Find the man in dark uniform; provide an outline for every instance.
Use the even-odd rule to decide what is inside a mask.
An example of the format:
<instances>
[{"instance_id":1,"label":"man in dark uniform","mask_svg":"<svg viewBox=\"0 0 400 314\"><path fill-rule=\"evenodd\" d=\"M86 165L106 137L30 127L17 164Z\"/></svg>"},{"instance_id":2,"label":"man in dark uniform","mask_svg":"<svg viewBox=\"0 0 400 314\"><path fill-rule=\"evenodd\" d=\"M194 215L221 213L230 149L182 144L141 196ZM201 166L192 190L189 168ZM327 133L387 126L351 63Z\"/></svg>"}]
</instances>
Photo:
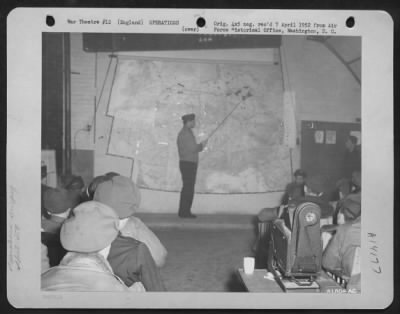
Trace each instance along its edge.
<instances>
[{"instance_id":1,"label":"man in dark uniform","mask_svg":"<svg viewBox=\"0 0 400 314\"><path fill-rule=\"evenodd\" d=\"M357 138L350 135L345 142L346 150L342 163L342 178L336 183L337 189L337 193L336 198L340 199L347 195L351 192L354 187L353 182L352 184L353 173L361 173L361 155L360 151L357 146Z\"/></svg>"},{"instance_id":2,"label":"man in dark uniform","mask_svg":"<svg viewBox=\"0 0 400 314\"><path fill-rule=\"evenodd\" d=\"M207 143L207 139L198 144L192 131L192 130L196 125L195 114L187 114L182 117L183 123L183 127L178 135L177 142L179 157L179 166L182 178L182 182L183 184L180 196L179 210L178 215L183 218L196 218L196 216L191 213L191 208L193 200L198 163L198 153L202 151Z\"/></svg>"},{"instance_id":3,"label":"man in dark uniform","mask_svg":"<svg viewBox=\"0 0 400 314\"><path fill-rule=\"evenodd\" d=\"M346 146L346 152L343 161L343 168L342 173L343 177L349 180L353 179L352 178L352 175L354 171L361 171L361 155L359 150L357 146L357 138L354 136L350 135L347 140L345 144Z\"/></svg>"}]
</instances>

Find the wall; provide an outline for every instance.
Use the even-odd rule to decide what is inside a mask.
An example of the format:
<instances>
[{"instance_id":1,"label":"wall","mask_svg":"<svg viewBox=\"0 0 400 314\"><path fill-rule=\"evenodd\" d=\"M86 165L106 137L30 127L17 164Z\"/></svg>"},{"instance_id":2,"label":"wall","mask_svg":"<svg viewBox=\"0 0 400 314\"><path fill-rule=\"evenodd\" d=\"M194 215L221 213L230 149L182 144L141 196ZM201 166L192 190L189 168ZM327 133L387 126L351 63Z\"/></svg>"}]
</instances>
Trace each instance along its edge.
<instances>
[{"instance_id":1,"label":"wall","mask_svg":"<svg viewBox=\"0 0 400 314\"><path fill-rule=\"evenodd\" d=\"M284 75L285 85L295 93L296 115L298 122L302 120L310 120L350 122L361 116L360 109L360 87L344 66L322 44L307 40L301 36L288 36L283 39L282 54L287 71ZM74 141L72 147L78 150L94 150L94 176L109 171L128 173L132 166L132 161L128 159L113 157L105 155L111 122L111 118L104 116L108 99L115 62L112 58L108 78L103 85L110 59L107 53L85 53L82 48L82 36L78 34L71 34L72 100L72 137ZM260 208L276 206L279 202L281 193L268 193L241 196L217 195L196 195L192 211L199 213L207 213L222 212L250 214L257 213ZM176 212L178 205L178 193L158 192L142 190L142 210L154 212ZM267 49L257 49L257 51L242 51L235 56L229 56L234 60L242 59L272 62L277 58ZM170 52L135 53L135 55L165 57L190 58L198 52L184 51ZM299 144L293 151L293 168L299 167L300 162ZM224 52L218 51L210 51L206 53L215 59L220 60L224 58ZM96 119L94 119L95 103L98 103ZM92 126L90 131L84 131L88 125Z\"/></svg>"},{"instance_id":2,"label":"wall","mask_svg":"<svg viewBox=\"0 0 400 314\"><path fill-rule=\"evenodd\" d=\"M297 130L298 144L293 151L293 169L300 167L300 138L301 120L309 120L339 122L356 122L356 118L361 118L361 87L344 65L321 43L309 40L302 36L287 36L283 38L281 51L283 67L288 69L284 71L285 89L292 90L294 94L296 110ZM359 38L354 38L355 46L360 46L354 49L360 51L361 41ZM334 44L340 43L339 37ZM342 40L348 42L348 37ZM348 51L346 55L352 55Z\"/></svg>"},{"instance_id":3,"label":"wall","mask_svg":"<svg viewBox=\"0 0 400 314\"><path fill-rule=\"evenodd\" d=\"M290 36L283 38L283 53L285 57L289 74L286 79L290 81L289 88L294 90L298 115L298 120L313 120L337 122L355 122L355 119L361 117L361 87L346 68L323 44L306 39L302 37Z\"/></svg>"}]
</instances>

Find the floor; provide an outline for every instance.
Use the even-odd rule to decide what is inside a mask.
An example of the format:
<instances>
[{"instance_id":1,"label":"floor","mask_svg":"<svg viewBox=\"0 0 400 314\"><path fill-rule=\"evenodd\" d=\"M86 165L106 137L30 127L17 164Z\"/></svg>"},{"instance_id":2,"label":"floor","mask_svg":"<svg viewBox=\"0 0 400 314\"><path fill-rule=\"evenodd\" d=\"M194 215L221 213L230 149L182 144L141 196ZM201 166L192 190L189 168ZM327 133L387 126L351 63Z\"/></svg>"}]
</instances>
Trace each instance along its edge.
<instances>
[{"instance_id":1,"label":"floor","mask_svg":"<svg viewBox=\"0 0 400 314\"><path fill-rule=\"evenodd\" d=\"M195 219L180 219L173 215L166 215L148 214L140 217L157 235L168 251L168 256L166 264L161 270L161 274L168 291L213 292L243 291L243 287L236 273L237 268L243 268L243 256L255 256L251 249L255 239L255 231L252 221L253 217L241 215L202 215Z\"/></svg>"}]
</instances>

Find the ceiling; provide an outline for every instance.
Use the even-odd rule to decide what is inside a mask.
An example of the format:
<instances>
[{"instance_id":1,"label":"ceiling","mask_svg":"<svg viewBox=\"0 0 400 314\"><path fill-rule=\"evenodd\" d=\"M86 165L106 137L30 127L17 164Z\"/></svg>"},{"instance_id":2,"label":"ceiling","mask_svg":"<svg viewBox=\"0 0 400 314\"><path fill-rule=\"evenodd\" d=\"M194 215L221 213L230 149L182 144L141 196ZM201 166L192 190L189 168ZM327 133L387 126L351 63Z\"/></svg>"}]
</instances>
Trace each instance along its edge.
<instances>
[{"instance_id":1,"label":"ceiling","mask_svg":"<svg viewBox=\"0 0 400 314\"><path fill-rule=\"evenodd\" d=\"M342 62L350 72L358 83L361 84L361 37L337 36L332 37L326 36L308 36L307 39L319 42L322 44Z\"/></svg>"}]
</instances>

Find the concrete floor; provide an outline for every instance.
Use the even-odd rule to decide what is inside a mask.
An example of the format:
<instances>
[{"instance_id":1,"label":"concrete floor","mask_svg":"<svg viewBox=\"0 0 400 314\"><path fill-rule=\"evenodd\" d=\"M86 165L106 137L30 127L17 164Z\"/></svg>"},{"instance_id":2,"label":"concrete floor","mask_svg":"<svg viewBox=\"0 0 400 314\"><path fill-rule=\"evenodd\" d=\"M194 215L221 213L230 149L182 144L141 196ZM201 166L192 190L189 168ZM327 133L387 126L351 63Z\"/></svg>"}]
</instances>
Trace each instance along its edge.
<instances>
[{"instance_id":1,"label":"concrete floor","mask_svg":"<svg viewBox=\"0 0 400 314\"><path fill-rule=\"evenodd\" d=\"M235 271L239 268L243 268L243 256L255 256L251 249L255 239L255 232L252 222L253 216L237 215L208 215L200 216L196 219L181 219L173 215L164 215L149 214L145 215L138 215L157 235L168 251L168 256L166 264L161 270L161 274L168 291L213 292L243 291L243 287Z\"/></svg>"}]
</instances>

